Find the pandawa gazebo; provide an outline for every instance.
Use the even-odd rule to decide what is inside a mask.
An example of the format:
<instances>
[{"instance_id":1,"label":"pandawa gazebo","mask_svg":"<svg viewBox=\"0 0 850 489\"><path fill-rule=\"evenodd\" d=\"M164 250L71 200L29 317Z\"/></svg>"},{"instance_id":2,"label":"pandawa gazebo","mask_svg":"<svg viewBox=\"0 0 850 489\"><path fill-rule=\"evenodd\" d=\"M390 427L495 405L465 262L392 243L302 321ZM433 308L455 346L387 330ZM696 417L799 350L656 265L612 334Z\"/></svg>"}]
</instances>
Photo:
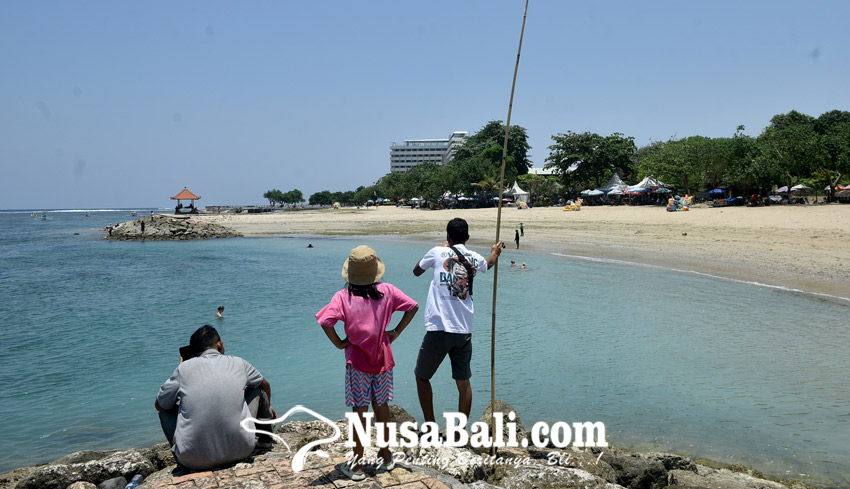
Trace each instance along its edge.
<instances>
[{"instance_id":1,"label":"pandawa gazebo","mask_svg":"<svg viewBox=\"0 0 850 489\"><path fill-rule=\"evenodd\" d=\"M171 197L172 200L177 200L178 204L175 208L175 214L193 214L198 212L197 208L194 205L194 201L200 199L201 197L196 195L184 187L185 188L176 195ZM191 201L188 207L184 207L181 202L183 200L189 200Z\"/></svg>"}]
</instances>

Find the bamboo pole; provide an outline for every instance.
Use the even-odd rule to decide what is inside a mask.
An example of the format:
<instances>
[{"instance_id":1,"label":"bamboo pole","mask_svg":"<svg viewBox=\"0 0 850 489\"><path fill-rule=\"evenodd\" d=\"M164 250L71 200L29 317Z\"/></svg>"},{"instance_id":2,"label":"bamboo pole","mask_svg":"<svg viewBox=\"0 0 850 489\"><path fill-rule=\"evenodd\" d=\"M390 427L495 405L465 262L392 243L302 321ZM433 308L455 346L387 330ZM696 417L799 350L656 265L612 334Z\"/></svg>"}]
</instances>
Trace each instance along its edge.
<instances>
[{"instance_id":1,"label":"bamboo pole","mask_svg":"<svg viewBox=\"0 0 850 489\"><path fill-rule=\"evenodd\" d=\"M504 183L506 163L512 108L518 69L527 14L529 0L526 0L521 31L514 72L508 110L501 166L500 184L499 188L496 233L496 243L500 243L500 235L502 204L502 195L504 191ZM496 320L497 287L498 281L498 259L494 267L493 291L491 316L492 320L491 327L491 416L490 422L491 435L495 436L495 422L494 418L495 406L495 354ZM491 455L495 455L495 440L492 440Z\"/></svg>"}]
</instances>

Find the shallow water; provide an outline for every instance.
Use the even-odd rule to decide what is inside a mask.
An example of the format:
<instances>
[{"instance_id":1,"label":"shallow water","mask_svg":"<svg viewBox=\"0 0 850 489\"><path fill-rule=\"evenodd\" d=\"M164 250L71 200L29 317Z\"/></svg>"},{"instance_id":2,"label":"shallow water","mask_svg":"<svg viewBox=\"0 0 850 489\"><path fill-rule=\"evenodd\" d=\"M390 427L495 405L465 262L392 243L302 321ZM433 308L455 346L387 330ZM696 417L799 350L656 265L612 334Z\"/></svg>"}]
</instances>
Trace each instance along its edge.
<instances>
[{"instance_id":1,"label":"shallow water","mask_svg":"<svg viewBox=\"0 0 850 489\"><path fill-rule=\"evenodd\" d=\"M349 249L364 242L374 247L388 267L385 278L425 305L428 277L415 278L410 271L430 245L391 239L257 238L182 242L106 242L97 227L130 219L129 211L48 213L48 220L33 219L28 212L0 213L0 363L0 434L0 471L53 459L78 449L149 445L163 440L153 406L154 394L176 365L178 349L198 326L209 322L219 329L228 352L250 360L272 383L274 404L280 413L299 403L334 419L344 415L343 356L320 332L313 316L343 284L339 271ZM500 270L497 315L497 397L513 404L528 428L536 421L604 421L611 444L671 451L749 465L776 476L850 484L850 435L848 302L647 267L583 260L567 256L520 253L508 248ZM478 417L489 400L489 354L492 272L477 278L473 366L473 416ZM421 419L412 371L423 332L421 311L394 346L396 402ZM438 371L434 383L437 411L455 411L457 395L447 364ZM508 268L509 258L528 263L528 271ZM228 318L217 320L213 314L221 303Z\"/></svg>"}]
</instances>

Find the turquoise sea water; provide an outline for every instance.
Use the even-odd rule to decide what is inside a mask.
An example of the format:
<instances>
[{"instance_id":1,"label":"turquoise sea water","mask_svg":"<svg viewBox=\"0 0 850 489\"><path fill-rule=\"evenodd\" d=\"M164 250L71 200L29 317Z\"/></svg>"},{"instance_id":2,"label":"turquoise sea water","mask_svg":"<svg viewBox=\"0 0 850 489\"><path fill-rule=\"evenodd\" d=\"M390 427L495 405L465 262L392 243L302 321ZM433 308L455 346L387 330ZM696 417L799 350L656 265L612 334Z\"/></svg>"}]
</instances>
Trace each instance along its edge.
<instances>
[{"instance_id":1,"label":"turquoise sea water","mask_svg":"<svg viewBox=\"0 0 850 489\"><path fill-rule=\"evenodd\" d=\"M227 352L247 358L270 380L278 413L298 403L334 419L345 413L343 390L344 359L319 330L313 316L343 284L339 268L352 247L365 243L374 247L387 266L385 278L425 305L428 277L415 278L410 271L431 244L390 238L253 238L182 242L106 242L99 227L130 219L129 211L49 212L46 220L31 217L29 211L0 214L0 471L54 459L76 450L148 445L164 441L153 406L155 393L177 364L178 350L195 328L209 322L220 330ZM536 421L604 421L610 443L623 446L670 451L748 465L774 475L850 486L850 331L850 302L720 280L662 269L519 252L507 248L500 268L497 316L497 397L513 404L528 428ZM489 400L489 355L492 273L477 278L473 366L473 416L478 417ZM423 333L421 312L395 344L395 401L421 420L412 369ZM433 380L437 411L456 410L456 391L446 364ZM525 272L507 267L510 258L529 265ZM214 318L217 305L226 305L226 319ZM473 235L493 234L473 227Z\"/></svg>"}]
</instances>

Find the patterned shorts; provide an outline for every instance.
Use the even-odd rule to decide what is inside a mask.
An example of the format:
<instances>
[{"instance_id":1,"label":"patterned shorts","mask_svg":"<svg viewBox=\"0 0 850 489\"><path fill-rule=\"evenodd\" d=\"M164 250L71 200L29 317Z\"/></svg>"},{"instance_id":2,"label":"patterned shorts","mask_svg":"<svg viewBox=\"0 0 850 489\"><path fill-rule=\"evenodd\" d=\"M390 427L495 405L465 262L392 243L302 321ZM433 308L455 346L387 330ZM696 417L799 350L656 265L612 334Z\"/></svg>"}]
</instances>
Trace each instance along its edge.
<instances>
[{"instance_id":1,"label":"patterned shorts","mask_svg":"<svg viewBox=\"0 0 850 489\"><path fill-rule=\"evenodd\" d=\"M346 406L353 407L358 407L367 406L373 401L380 405L385 404L393 399L393 371L390 370L382 374L377 375L365 373L357 370L350 364L346 364L345 390Z\"/></svg>"}]
</instances>

